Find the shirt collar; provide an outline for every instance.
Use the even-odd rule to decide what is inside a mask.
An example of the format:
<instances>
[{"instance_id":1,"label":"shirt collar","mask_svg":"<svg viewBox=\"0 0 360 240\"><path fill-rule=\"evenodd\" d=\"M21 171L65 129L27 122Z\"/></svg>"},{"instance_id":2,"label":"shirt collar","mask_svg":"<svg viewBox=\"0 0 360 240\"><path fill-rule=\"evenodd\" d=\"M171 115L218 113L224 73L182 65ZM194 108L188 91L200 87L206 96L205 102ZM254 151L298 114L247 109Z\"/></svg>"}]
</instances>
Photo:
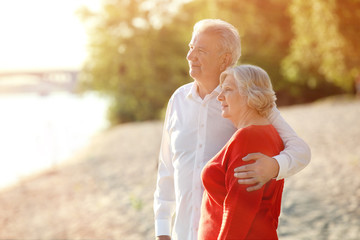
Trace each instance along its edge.
<instances>
[{"instance_id":1,"label":"shirt collar","mask_svg":"<svg viewBox=\"0 0 360 240\"><path fill-rule=\"evenodd\" d=\"M188 93L187 92L186 98L195 98L199 97L197 90L197 85L195 81L194 81L191 88ZM212 96L218 96L220 94L221 90L221 88L219 84L209 95Z\"/></svg>"},{"instance_id":2,"label":"shirt collar","mask_svg":"<svg viewBox=\"0 0 360 240\"><path fill-rule=\"evenodd\" d=\"M197 89L197 85L195 81L194 81L189 91L186 96L186 98L192 98L198 96Z\"/></svg>"}]
</instances>

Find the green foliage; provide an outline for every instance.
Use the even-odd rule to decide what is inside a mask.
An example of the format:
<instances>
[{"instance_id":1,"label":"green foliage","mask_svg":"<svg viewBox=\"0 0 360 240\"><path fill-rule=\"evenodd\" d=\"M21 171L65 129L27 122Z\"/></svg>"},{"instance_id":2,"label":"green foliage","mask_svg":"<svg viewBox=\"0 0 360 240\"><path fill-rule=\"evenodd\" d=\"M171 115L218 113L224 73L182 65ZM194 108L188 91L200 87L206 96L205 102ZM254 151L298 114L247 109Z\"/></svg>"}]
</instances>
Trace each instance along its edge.
<instances>
[{"instance_id":1,"label":"green foliage","mask_svg":"<svg viewBox=\"0 0 360 240\"><path fill-rule=\"evenodd\" d=\"M90 38L89 56L83 68L81 79L83 89L97 90L111 99L108 116L112 124L161 118L169 98L176 88L192 79L188 75L186 55L194 23L204 18L219 18L229 22L239 29L242 41L242 56L239 62L259 65L269 73L278 96L278 104L285 103L287 104L312 101L319 97L351 91L353 79L360 74L360 43L358 39L360 16L359 0L323 0L309 1L293 0L289 1L277 0L194 0L182 5L178 12L169 11L176 0L103 0L103 7L100 12L94 13L85 8L79 10L79 14L88 28Z\"/></svg>"},{"instance_id":2,"label":"green foliage","mask_svg":"<svg viewBox=\"0 0 360 240\"><path fill-rule=\"evenodd\" d=\"M159 29L152 25L150 12L142 9L144 1L135 1L117 0L104 3L103 12L97 15L89 14L83 9L83 17L92 23L89 34L93 37L90 40L90 56L83 69L81 81L84 89L95 89L112 98L108 116L112 124L160 118L161 111L173 91L188 80L187 65L185 57L187 48L181 36L182 32L177 30L174 26L170 27L165 25Z\"/></svg>"},{"instance_id":3,"label":"green foliage","mask_svg":"<svg viewBox=\"0 0 360 240\"><path fill-rule=\"evenodd\" d=\"M346 22L353 21L356 16L359 20L359 5L356 0L334 1L325 0L309 1L293 0L289 10L293 20L293 29L295 36L291 43L290 54L282 61L282 70L287 79L292 82L302 83L307 84L311 89L318 88L324 80L344 89L350 91L353 86L353 79L359 74L356 63L359 63L359 56L354 56L352 51L356 49L360 51L359 46L355 46L356 37L351 26L358 26L355 22L347 26ZM345 7L343 11L344 5L354 5L352 16L349 16L350 9ZM342 31L347 34L341 32L341 29L347 29ZM349 18L347 21L341 20Z\"/></svg>"}]
</instances>

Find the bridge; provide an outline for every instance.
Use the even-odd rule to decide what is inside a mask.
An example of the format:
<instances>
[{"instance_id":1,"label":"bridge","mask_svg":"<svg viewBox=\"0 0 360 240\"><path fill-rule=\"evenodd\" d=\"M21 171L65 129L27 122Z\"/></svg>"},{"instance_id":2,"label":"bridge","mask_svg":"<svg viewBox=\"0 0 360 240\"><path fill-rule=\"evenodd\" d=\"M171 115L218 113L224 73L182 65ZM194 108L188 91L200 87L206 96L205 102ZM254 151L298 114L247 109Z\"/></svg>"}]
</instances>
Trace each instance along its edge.
<instances>
[{"instance_id":1,"label":"bridge","mask_svg":"<svg viewBox=\"0 0 360 240\"><path fill-rule=\"evenodd\" d=\"M69 70L40 70L36 71L14 71L0 72L0 94L27 93L37 93L41 95L46 95L55 92L61 91L74 92L76 89L79 71Z\"/></svg>"}]
</instances>

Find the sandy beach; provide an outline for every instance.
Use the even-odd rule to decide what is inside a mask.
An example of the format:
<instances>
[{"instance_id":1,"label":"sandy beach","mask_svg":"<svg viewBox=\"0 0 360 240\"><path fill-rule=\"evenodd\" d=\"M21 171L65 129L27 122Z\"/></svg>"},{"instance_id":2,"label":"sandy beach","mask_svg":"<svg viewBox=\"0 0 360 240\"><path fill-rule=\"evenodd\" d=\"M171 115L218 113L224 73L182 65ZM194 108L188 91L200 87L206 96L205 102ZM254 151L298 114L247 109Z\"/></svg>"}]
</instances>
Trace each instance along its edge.
<instances>
[{"instance_id":1,"label":"sandy beach","mask_svg":"<svg viewBox=\"0 0 360 240\"><path fill-rule=\"evenodd\" d=\"M140 240L154 239L152 203L156 179L157 159L159 150L163 123L159 121L124 124L99 133L87 146L70 159L42 173L22 179L18 184L0 190L0 239L95 239ZM279 108L283 116L295 130L309 145L312 151L312 162L302 171L294 176L286 179L278 234L281 240L356 240L360 238L360 100L341 98L331 98L316 103Z\"/></svg>"}]
</instances>

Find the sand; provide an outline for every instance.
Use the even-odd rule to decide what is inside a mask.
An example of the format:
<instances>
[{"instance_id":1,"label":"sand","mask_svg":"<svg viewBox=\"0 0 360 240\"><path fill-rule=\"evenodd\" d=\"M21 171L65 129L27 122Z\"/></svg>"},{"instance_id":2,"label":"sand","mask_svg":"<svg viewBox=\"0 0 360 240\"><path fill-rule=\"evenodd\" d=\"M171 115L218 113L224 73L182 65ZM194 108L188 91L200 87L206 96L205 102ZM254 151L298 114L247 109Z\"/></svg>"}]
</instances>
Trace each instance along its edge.
<instances>
[{"instance_id":1,"label":"sand","mask_svg":"<svg viewBox=\"0 0 360 240\"><path fill-rule=\"evenodd\" d=\"M92 139L88 146L67 161L41 173L24 179L16 185L0 190L0 239L108 239L131 240L154 239L154 234L152 204L156 178L157 158L161 141L162 121L125 124L100 133ZM360 101L337 98L310 104L280 108L283 116L309 145L312 151L312 161L304 170L294 176L286 179L282 210L278 232L281 240L330 239L355 240L360 238Z\"/></svg>"}]
</instances>

